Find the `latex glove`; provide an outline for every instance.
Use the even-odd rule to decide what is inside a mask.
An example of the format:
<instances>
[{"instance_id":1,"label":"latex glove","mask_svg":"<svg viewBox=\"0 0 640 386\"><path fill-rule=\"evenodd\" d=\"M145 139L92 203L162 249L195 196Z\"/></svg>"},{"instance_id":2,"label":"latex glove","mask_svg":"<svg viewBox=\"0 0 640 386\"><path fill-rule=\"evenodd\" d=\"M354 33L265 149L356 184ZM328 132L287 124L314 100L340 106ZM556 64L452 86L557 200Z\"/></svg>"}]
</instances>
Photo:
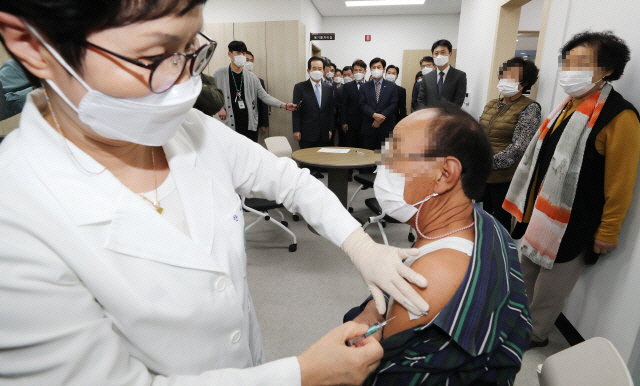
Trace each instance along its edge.
<instances>
[{"instance_id":1,"label":"latex glove","mask_svg":"<svg viewBox=\"0 0 640 386\"><path fill-rule=\"evenodd\" d=\"M428 313L429 305L411 286L408 281L422 288L427 287L427 280L422 276L403 264L402 260L409 257L418 255L419 251L415 249L401 249L376 243L371 238L362 228L358 227L345 241L340 248L349 256L361 275L372 295L378 311L381 315L385 315L386 305L382 291L387 292L396 302L400 302L407 310L417 315L422 315ZM407 304L407 298L412 304Z\"/></svg>"}]
</instances>

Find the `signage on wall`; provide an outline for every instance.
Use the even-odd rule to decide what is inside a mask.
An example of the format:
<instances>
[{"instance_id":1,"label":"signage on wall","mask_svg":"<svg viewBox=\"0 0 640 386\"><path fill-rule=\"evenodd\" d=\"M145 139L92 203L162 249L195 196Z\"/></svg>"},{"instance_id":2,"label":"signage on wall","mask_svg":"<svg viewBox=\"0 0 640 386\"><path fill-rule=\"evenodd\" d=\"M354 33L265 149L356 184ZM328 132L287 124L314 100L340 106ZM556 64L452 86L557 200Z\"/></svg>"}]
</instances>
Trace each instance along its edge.
<instances>
[{"instance_id":1,"label":"signage on wall","mask_svg":"<svg viewBox=\"0 0 640 386\"><path fill-rule=\"evenodd\" d=\"M371 40L371 35L365 35L365 42L370 42Z\"/></svg>"},{"instance_id":2,"label":"signage on wall","mask_svg":"<svg viewBox=\"0 0 640 386\"><path fill-rule=\"evenodd\" d=\"M310 35L310 39L311 41L316 40L335 40L335 33L311 33Z\"/></svg>"}]
</instances>

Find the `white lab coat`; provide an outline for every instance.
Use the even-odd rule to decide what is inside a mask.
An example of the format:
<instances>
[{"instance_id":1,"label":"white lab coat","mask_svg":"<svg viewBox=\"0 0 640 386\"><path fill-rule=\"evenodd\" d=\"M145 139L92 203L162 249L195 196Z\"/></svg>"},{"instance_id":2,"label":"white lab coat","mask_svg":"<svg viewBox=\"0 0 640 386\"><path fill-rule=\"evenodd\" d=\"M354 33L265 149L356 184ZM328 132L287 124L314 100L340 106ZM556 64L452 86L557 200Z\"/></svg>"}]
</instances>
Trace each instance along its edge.
<instances>
[{"instance_id":1,"label":"white lab coat","mask_svg":"<svg viewBox=\"0 0 640 386\"><path fill-rule=\"evenodd\" d=\"M295 357L264 364L260 333L247 284L243 212L238 195L275 199L290 210L301 214L318 232L338 246L359 225L324 186L289 159L280 159L221 123L192 109L175 137L164 148L183 205L190 238L156 212L147 202L121 184L108 170L95 176L82 171L66 151L61 137L40 115L47 108L40 91L32 93L23 112L20 127L7 137L0 148L0 384L105 386L110 385L300 385L300 368ZM69 142L72 153L85 168L98 171L103 167Z\"/></svg>"}]
</instances>

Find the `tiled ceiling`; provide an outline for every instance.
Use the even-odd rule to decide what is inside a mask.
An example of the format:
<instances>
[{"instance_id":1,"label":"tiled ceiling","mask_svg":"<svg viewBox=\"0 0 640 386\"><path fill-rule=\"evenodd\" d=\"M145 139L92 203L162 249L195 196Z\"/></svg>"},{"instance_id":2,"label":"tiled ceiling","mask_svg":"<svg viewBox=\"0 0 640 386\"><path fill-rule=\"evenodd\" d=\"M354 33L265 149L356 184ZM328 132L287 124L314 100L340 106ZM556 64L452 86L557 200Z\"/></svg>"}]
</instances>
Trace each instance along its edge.
<instances>
[{"instance_id":1,"label":"tiled ceiling","mask_svg":"<svg viewBox=\"0 0 640 386\"><path fill-rule=\"evenodd\" d=\"M455 14L460 13L461 5L461 0L426 0L424 5L413 5L375 6L353 7L347 7L344 0L311 0L322 16L347 16L396 15L419 15L442 14Z\"/></svg>"}]
</instances>

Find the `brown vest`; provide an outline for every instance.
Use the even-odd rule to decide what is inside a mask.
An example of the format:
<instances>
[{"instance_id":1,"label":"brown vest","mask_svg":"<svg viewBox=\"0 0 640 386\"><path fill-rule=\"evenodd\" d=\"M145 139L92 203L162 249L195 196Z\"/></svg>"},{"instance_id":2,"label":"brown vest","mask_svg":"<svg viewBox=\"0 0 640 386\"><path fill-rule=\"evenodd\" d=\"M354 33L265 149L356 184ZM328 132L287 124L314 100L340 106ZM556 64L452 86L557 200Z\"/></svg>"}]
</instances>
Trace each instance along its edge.
<instances>
[{"instance_id":1,"label":"brown vest","mask_svg":"<svg viewBox=\"0 0 640 386\"><path fill-rule=\"evenodd\" d=\"M498 99L490 100L486 106L480 119L480 123L489 137L493 150L494 155L502 151L512 143L514 131L520 114L529 105L536 102L526 97L522 96L511 104L503 107L498 112ZM493 170L488 178L487 183L501 183L510 182L516 170L520 160L517 160L512 166L506 169L497 170Z\"/></svg>"}]
</instances>

